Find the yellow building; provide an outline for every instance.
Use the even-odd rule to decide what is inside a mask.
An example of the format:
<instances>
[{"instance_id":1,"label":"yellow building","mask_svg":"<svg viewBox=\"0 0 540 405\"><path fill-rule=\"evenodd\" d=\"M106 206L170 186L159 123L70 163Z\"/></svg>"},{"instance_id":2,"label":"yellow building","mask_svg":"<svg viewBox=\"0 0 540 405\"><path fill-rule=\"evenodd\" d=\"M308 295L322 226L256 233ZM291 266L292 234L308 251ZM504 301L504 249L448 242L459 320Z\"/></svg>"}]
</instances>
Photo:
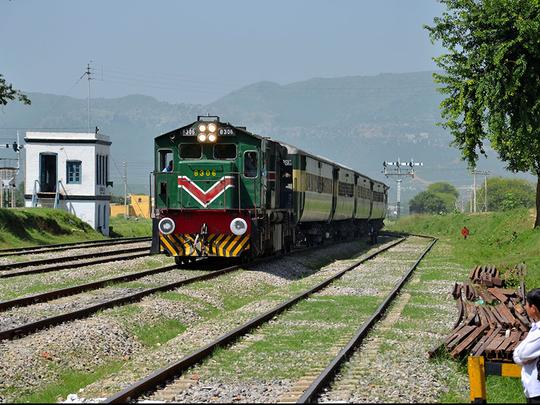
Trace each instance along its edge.
<instances>
[{"instance_id":1,"label":"yellow building","mask_svg":"<svg viewBox=\"0 0 540 405\"><path fill-rule=\"evenodd\" d=\"M150 198L148 195L140 194L130 194L129 197L130 201L128 205L128 216L133 216L137 217L150 218ZM112 217L126 214L125 213L125 206L122 204L111 204L110 207L111 210L110 215Z\"/></svg>"}]
</instances>

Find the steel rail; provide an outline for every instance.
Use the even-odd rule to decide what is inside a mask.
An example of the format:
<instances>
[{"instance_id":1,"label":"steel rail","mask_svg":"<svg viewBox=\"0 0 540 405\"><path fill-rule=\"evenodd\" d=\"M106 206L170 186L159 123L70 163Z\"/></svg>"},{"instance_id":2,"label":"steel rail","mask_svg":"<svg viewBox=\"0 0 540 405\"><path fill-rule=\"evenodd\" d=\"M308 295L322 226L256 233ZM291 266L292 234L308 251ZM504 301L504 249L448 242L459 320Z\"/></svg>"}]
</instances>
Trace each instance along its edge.
<instances>
[{"instance_id":1,"label":"steel rail","mask_svg":"<svg viewBox=\"0 0 540 405\"><path fill-rule=\"evenodd\" d=\"M390 236L401 237L414 236L427 239L432 239L436 238L434 236L419 234L406 232L394 231L383 231L379 234L382 235L386 235Z\"/></svg>"},{"instance_id":2,"label":"steel rail","mask_svg":"<svg viewBox=\"0 0 540 405\"><path fill-rule=\"evenodd\" d=\"M110 284L134 280L149 275L165 272L176 269L179 267L175 264L142 271L141 271L83 284L54 290L13 299L5 301L0 301L0 311L4 311L16 307L32 305L36 303L45 302L58 298L66 296L73 295L86 291L98 289Z\"/></svg>"},{"instance_id":3,"label":"steel rail","mask_svg":"<svg viewBox=\"0 0 540 405\"><path fill-rule=\"evenodd\" d=\"M17 248L10 248L0 249L0 256L4 256L21 252L29 252L35 250L49 249L56 248L65 247L69 247L77 245L81 245L81 247L88 247L88 245L96 244L98 246L102 244L106 244L110 243L115 244L122 242L128 243L131 242L151 240L151 237L128 237L126 238L115 238L95 240L76 242L62 243L58 244L40 245Z\"/></svg>"},{"instance_id":4,"label":"steel rail","mask_svg":"<svg viewBox=\"0 0 540 405\"><path fill-rule=\"evenodd\" d=\"M126 402L148 392L154 391L157 386L177 376L192 366L200 362L212 354L215 349L226 345L233 342L239 337L246 334L254 328L270 320L275 316L292 306L301 300L322 289L349 271L357 267L361 264L404 241L404 238L393 242L368 255L354 264L326 279L315 286L301 293L272 309L252 319L228 333L224 334L214 341L171 364L158 370L121 391L107 398L103 403L109 404Z\"/></svg>"},{"instance_id":5,"label":"steel rail","mask_svg":"<svg viewBox=\"0 0 540 405\"><path fill-rule=\"evenodd\" d=\"M437 241L437 238L432 238L431 242L422 253L417 260L392 290L381 305L377 309L373 315L365 322L361 326L347 344L337 355L304 392L297 403L313 403L320 394L323 389L331 382L343 363L347 360L357 347L362 341L370 330L383 315L386 310L421 261Z\"/></svg>"},{"instance_id":6,"label":"steel rail","mask_svg":"<svg viewBox=\"0 0 540 405\"><path fill-rule=\"evenodd\" d=\"M206 274L196 276L179 281L151 288L119 298L112 299L101 303L77 310L50 317L22 325L6 330L0 332L0 341L6 339L12 339L15 337L29 334L46 327L53 326L66 322L86 317L98 311L116 306L138 301L147 296L159 292L166 291L199 281L210 279L229 272L239 269L241 265L235 265L220 270L210 271Z\"/></svg>"},{"instance_id":7,"label":"steel rail","mask_svg":"<svg viewBox=\"0 0 540 405\"><path fill-rule=\"evenodd\" d=\"M72 261L76 260L117 255L127 253L131 253L140 252L145 250L149 252L149 245L144 247L126 248L119 250L115 250L103 251L79 255L61 257L46 259L40 259L28 261L18 262L0 265L0 271L19 269L19 268L42 265Z\"/></svg>"},{"instance_id":8,"label":"steel rail","mask_svg":"<svg viewBox=\"0 0 540 405\"><path fill-rule=\"evenodd\" d=\"M129 260L147 256L150 254L146 251L140 251L142 252L131 254L119 254L115 256L107 256L104 258L99 258L94 260L82 261L84 262L78 261L63 264L18 271L9 271L0 275L0 278L8 278L33 274L43 273L87 266L123 260Z\"/></svg>"},{"instance_id":9,"label":"steel rail","mask_svg":"<svg viewBox=\"0 0 540 405\"><path fill-rule=\"evenodd\" d=\"M38 247L27 248L23 251L15 250L11 252L8 250L0 250L0 257L20 256L34 254L39 254L60 251L82 249L93 247L99 247L104 245L113 246L140 242L151 241L151 238L147 237L139 237L137 238L128 238L120 240L115 240L95 241L84 243L78 243L72 246L70 245L66 246L62 245L59 246L55 245L46 245L42 248Z\"/></svg>"}]
</instances>

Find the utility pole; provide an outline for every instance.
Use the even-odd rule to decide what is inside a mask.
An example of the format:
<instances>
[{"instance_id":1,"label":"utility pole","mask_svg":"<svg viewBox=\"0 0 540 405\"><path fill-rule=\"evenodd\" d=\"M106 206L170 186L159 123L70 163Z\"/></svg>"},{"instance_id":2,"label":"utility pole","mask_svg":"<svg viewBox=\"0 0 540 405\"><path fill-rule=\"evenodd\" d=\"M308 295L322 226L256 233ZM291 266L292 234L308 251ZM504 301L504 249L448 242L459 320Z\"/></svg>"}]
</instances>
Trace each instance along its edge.
<instances>
[{"instance_id":1,"label":"utility pole","mask_svg":"<svg viewBox=\"0 0 540 405\"><path fill-rule=\"evenodd\" d=\"M93 80L91 76L92 74L90 65L91 61L87 64L87 68L86 70L80 78L79 80L83 78L85 76L87 76L88 84L88 91L87 110L87 123L88 133L90 133L90 105L91 93L90 80Z\"/></svg>"},{"instance_id":2,"label":"utility pole","mask_svg":"<svg viewBox=\"0 0 540 405\"><path fill-rule=\"evenodd\" d=\"M397 193L396 210L397 218L399 219L401 211L401 186L402 178L408 176L414 178L415 171L414 166L423 166L423 162L414 162L412 158L409 162L401 162L399 158L395 162L389 161L383 161L383 169L382 173L387 177L394 176L396 177L397 189ZM402 167L407 167L407 169L402 170ZM388 166L392 167L389 172Z\"/></svg>"},{"instance_id":3,"label":"utility pole","mask_svg":"<svg viewBox=\"0 0 540 405\"><path fill-rule=\"evenodd\" d=\"M477 212L477 208L476 191L476 170L473 170L473 212L475 213Z\"/></svg>"},{"instance_id":4,"label":"utility pole","mask_svg":"<svg viewBox=\"0 0 540 405\"><path fill-rule=\"evenodd\" d=\"M125 217L126 219L129 215L127 201L127 163L125 160L123 163L124 170L124 174L123 178L124 182L124 201Z\"/></svg>"},{"instance_id":5,"label":"utility pole","mask_svg":"<svg viewBox=\"0 0 540 405\"><path fill-rule=\"evenodd\" d=\"M478 211L477 210L476 205L476 175L483 175L485 176L484 181L484 193L483 212L487 212L488 207L487 202L487 176L491 174L489 171L484 171L476 169L472 171L473 177L474 199L474 212Z\"/></svg>"}]
</instances>

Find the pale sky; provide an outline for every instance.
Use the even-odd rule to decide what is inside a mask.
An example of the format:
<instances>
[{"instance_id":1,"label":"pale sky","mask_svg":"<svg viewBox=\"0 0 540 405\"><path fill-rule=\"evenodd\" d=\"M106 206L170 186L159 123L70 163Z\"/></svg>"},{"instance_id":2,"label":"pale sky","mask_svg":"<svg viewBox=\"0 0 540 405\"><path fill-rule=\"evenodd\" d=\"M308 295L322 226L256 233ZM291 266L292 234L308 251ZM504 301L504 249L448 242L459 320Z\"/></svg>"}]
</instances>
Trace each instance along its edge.
<instances>
[{"instance_id":1,"label":"pale sky","mask_svg":"<svg viewBox=\"0 0 540 405\"><path fill-rule=\"evenodd\" d=\"M433 70L435 66L431 58L441 53L442 49L431 44L423 24L432 24L433 17L441 14L442 6L435 0L230 0L170 1L100 0L88 1L66 0L0 0L0 73L18 89L28 92L41 92L87 98L88 81L79 79L91 59L93 68L92 97L115 97L142 93L172 103L209 103L240 87L264 80L285 84L317 77L334 77Z\"/></svg>"}]
</instances>

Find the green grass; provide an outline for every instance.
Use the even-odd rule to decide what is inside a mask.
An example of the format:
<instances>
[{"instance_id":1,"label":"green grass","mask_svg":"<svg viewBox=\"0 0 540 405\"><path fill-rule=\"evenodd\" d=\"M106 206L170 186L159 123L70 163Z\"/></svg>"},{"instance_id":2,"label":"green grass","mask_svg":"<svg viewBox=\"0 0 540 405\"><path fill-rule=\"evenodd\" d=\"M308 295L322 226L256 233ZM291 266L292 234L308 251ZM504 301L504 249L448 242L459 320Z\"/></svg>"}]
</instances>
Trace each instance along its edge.
<instances>
[{"instance_id":1,"label":"green grass","mask_svg":"<svg viewBox=\"0 0 540 405\"><path fill-rule=\"evenodd\" d=\"M177 320L164 318L150 324L140 325L133 328L133 332L142 344L148 347L154 347L162 344L173 338L186 330L186 326Z\"/></svg>"},{"instance_id":2,"label":"green grass","mask_svg":"<svg viewBox=\"0 0 540 405\"><path fill-rule=\"evenodd\" d=\"M124 362L114 361L101 366L97 368L92 372L75 372L71 370L61 371L58 380L54 383L48 385L34 393L18 398L16 402L27 403L56 403L59 397L66 399L67 395L73 393L77 393L79 389L119 370Z\"/></svg>"},{"instance_id":3,"label":"green grass","mask_svg":"<svg viewBox=\"0 0 540 405\"><path fill-rule=\"evenodd\" d=\"M13 209L0 209L0 248L14 248L41 245L105 239L103 235L95 230L88 224L77 217L63 210L46 208L17 208ZM152 228L152 219L138 218L132 218L114 217L109 220L112 227L111 237L129 237L150 236Z\"/></svg>"},{"instance_id":4,"label":"green grass","mask_svg":"<svg viewBox=\"0 0 540 405\"><path fill-rule=\"evenodd\" d=\"M534 213L524 208L507 212L480 214L452 214L440 216L417 215L403 218L385 228L391 230L437 236L440 240L426 260L426 269L422 269L419 283L439 280L455 280L459 282L465 282L470 269L477 265L493 264L503 273L521 263L528 265L525 280L526 289L540 287L540 229L533 229ZM520 378L487 377L487 401L497 403L512 403L524 401ZM421 314L421 308L408 305L403 312L407 319L398 321L394 326L401 329L415 329L421 327L419 320L425 316L429 318L437 315L432 313ZM455 377L448 375L446 381L449 391L440 398L441 403L468 402L468 392L463 392L459 385L454 383ZM462 362L453 360L448 356L437 360L444 362L463 377L467 375L466 367ZM422 291L410 286L406 289L413 293L411 303L420 304L428 303L429 295L417 296ZM465 224L470 229L470 235L465 241L459 232ZM448 291L452 289L452 282L448 281Z\"/></svg>"},{"instance_id":5,"label":"green grass","mask_svg":"<svg viewBox=\"0 0 540 405\"><path fill-rule=\"evenodd\" d=\"M453 214L438 216L420 215L408 216L386 227L387 230L392 230L423 234L435 236L450 244L455 261L472 269L477 264L494 264L503 271L523 262L527 265L528 272L525 281L530 288L540 286L540 229L533 229L534 213L526 209L519 209L505 212L474 214ZM459 232L465 224L470 230L470 235L465 241Z\"/></svg>"},{"instance_id":6,"label":"green grass","mask_svg":"<svg viewBox=\"0 0 540 405\"><path fill-rule=\"evenodd\" d=\"M49 244L75 242L89 240L104 239L104 236L93 229L90 225L76 217L64 211L46 208L18 208L14 209L0 209L0 248L11 248Z\"/></svg>"},{"instance_id":7,"label":"green grass","mask_svg":"<svg viewBox=\"0 0 540 405\"><path fill-rule=\"evenodd\" d=\"M152 230L152 221L151 219L135 217L124 218L123 216L110 217L110 227L112 227L111 237L136 237L151 236Z\"/></svg>"}]
</instances>

